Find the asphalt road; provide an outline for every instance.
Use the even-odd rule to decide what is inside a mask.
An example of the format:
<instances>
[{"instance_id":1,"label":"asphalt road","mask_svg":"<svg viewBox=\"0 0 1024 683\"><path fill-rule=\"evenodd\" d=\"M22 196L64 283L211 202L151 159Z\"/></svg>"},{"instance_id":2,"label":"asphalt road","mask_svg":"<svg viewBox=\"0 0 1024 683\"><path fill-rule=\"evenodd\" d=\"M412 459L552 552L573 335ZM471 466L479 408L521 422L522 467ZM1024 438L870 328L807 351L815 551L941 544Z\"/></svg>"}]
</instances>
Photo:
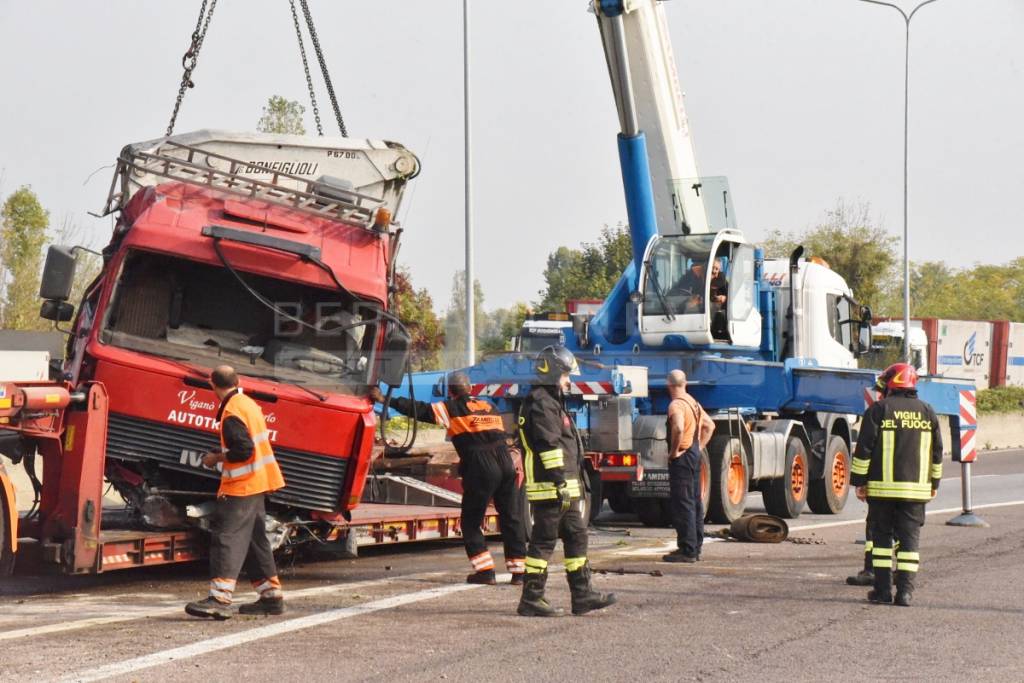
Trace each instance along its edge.
<instances>
[{"instance_id":1,"label":"asphalt road","mask_svg":"<svg viewBox=\"0 0 1024 683\"><path fill-rule=\"evenodd\" d=\"M843 578L861 566L864 507L855 500L838 516L805 515L791 524L791 536L803 542L763 545L709 540L701 564L684 566L660 563L660 554L672 546L670 530L641 528L626 517L606 515L590 537L598 589L617 593L619 605L582 617L523 619L514 614L519 591L509 586L477 587L461 583L468 567L461 546L448 544L386 552L368 551L358 560L312 561L281 568L290 612L282 617L206 622L186 617L181 604L204 594L205 568L185 566L74 578L13 577L0 584L0 678L5 680L219 681L237 679L285 681L356 680L418 681L659 680L764 681L875 680L1024 681L1024 657L1019 646L1024 620L1024 450L982 454L974 479L975 509L991 526L982 530L945 526L959 510L959 474L952 464L923 530L921 574L913 608L869 605L864 598L867 589L844 586ZM549 580L551 601L568 607L568 591L561 574Z\"/></svg>"}]
</instances>

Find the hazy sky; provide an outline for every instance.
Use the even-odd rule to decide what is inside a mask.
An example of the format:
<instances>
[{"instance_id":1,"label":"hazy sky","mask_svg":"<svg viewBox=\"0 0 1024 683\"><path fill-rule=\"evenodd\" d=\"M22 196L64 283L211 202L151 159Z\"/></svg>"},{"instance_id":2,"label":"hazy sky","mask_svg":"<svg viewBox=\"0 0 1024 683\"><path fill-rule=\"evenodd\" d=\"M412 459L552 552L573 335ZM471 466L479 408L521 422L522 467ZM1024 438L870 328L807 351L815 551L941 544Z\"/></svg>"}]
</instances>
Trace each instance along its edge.
<instances>
[{"instance_id":1,"label":"hazy sky","mask_svg":"<svg viewBox=\"0 0 1024 683\"><path fill-rule=\"evenodd\" d=\"M670 0L666 6L702 175L729 175L740 227L756 240L771 228L802 229L813 225L838 198L869 201L890 233L902 232L903 22L894 10L851 0ZM536 298L547 253L558 247L595 239L601 226L625 220L615 143L617 122L597 30L585 0L471 0L474 193L478 272L488 308ZM111 222L87 216L104 201L112 170L93 171L112 162L122 145L163 135L181 76L180 59L195 21L199 1L0 1L0 190L6 195L24 183L34 188L56 222L68 215L105 243ZM1024 175L1024 0L939 0L915 16L911 37L911 253L914 260L944 260L956 266L1009 260L1024 253L1019 201ZM453 273L463 264L463 196L461 0L309 0L351 136L399 140L422 158L423 173L411 186L401 218L406 231L400 258L441 309L447 305ZM252 130L270 94L309 103L287 1L220 0L176 131L213 128ZM325 123L330 123L329 104L321 86L319 99Z\"/></svg>"}]
</instances>

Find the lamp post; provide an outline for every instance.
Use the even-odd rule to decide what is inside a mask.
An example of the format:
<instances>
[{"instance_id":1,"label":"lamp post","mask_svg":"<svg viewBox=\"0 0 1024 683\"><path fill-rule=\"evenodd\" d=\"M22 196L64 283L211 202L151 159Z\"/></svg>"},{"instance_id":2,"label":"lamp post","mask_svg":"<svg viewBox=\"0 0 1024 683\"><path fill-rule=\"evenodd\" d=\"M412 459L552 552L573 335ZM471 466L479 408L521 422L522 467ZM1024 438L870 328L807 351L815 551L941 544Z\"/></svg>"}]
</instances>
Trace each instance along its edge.
<instances>
[{"instance_id":1,"label":"lamp post","mask_svg":"<svg viewBox=\"0 0 1024 683\"><path fill-rule=\"evenodd\" d=\"M894 8L899 13L905 22L906 31L905 36L904 105L904 149L903 178L903 238L904 254L903 265L904 333L903 346L904 360L909 363L911 359L911 354L909 337L910 323L910 280L908 213L908 167L909 113L909 41L911 20L921 8L938 0L925 0L908 13L895 4L881 0L858 0L866 3Z\"/></svg>"},{"instance_id":2,"label":"lamp post","mask_svg":"<svg viewBox=\"0 0 1024 683\"><path fill-rule=\"evenodd\" d=\"M472 207L471 184L471 134L470 111L469 16L469 0L463 0L463 41L464 81L464 151L465 235L465 272L466 358L466 366L475 364L475 297L473 257Z\"/></svg>"}]
</instances>

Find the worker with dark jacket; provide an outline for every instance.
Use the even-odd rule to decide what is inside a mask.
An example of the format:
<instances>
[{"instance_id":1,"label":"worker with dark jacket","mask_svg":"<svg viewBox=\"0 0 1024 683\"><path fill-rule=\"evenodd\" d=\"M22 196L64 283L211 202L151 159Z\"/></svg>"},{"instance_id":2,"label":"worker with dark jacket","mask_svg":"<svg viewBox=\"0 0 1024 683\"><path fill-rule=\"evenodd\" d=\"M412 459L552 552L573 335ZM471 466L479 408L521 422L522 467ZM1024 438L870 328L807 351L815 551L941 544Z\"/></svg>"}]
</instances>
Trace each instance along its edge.
<instances>
[{"instance_id":1,"label":"worker with dark jacket","mask_svg":"<svg viewBox=\"0 0 1024 683\"><path fill-rule=\"evenodd\" d=\"M870 511L865 520L864 564L862 569L857 574L846 577L846 585L857 586L872 586L874 582L874 577L872 553L873 547ZM880 374L876 380L874 390L884 399L887 395L888 390L887 385L893 374L892 368L896 366L891 366L887 370Z\"/></svg>"},{"instance_id":2,"label":"worker with dark jacket","mask_svg":"<svg viewBox=\"0 0 1024 683\"><path fill-rule=\"evenodd\" d=\"M206 467L222 466L221 481L217 494L210 549L210 584L208 597L201 601L188 603L184 611L193 616L227 620L231 615L230 608L237 578L243 566L259 596L258 601L239 607L240 614L282 614L284 610L283 594L265 524L265 499L268 494L284 487L285 482L270 445L270 434L260 407L241 391L237 374L229 365L216 367L210 377L213 391L221 402L217 415L220 426L221 450L204 454L203 463Z\"/></svg>"},{"instance_id":3,"label":"worker with dark jacket","mask_svg":"<svg viewBox=\"0 0 1024 683\"><path fill-rule=\"evenodd\" d=\"M557 540L561 537L564 548L564 564L571 594L572 613L578 615L616 603L615 595L596 593L591 586L591 571L587 558L587 530L578 503L585 493L583 487L582 443L573 420L563 405L563 393L570 389L570 374L578 371L575 357L564 346L549 346L542 350L535 362L536 382L521 405L518 420L521 442L523 447L527 498L532 508L533 524L526 560L526 574L522 596L517 611L522 616L560 616L563 610L552 607L545 597L548 564Z\"/></svg>"},{"instance_id":4,"label":"worker with dark jacket","mask_svg":"<svg viewBox=\"0 0 1024 683\"><path fill-rule=\"evenodd\" d=\"M887 396L868 408L864 416L852 464L851 485L856 487L857 498L868 501L875 587L868 594L869 601L876 603L892 603L893 563L895 559L896 604L909 607L914 587L913 580L918 570L920 528L925 522L925 506L935 495L942 475L942 442L937 415L931 406L916 396L917 373L912 365L897 362L885 371ZM897 544L894 557L894 537Z\"/></svg>"},{"instance_id":5,"label":"worker with dark jacket","mask_svg":"<svg viewBox=\"0 0 1024 683\"><path fill-rule=\"evenodd\" d=\"M469 378L461 371L448 375L448 399L442 402L428 403L396 397L388 405L401 413L421 421L444 426L460 458L459 473L462 479L461 527L467 555L474 570L466 579L468 583L494 585L496 580L494 559L488 549L481 527L488 505L493 498L498 513L507 570L512 574L512 584L522 584L526 551L526 535L521 499L521 482L517 464L507 446L507 435L501 418L490 403L471 395ZM369 394L376 401L383 401L381 391L374 386Z\"/></svg>"}]
</instances>

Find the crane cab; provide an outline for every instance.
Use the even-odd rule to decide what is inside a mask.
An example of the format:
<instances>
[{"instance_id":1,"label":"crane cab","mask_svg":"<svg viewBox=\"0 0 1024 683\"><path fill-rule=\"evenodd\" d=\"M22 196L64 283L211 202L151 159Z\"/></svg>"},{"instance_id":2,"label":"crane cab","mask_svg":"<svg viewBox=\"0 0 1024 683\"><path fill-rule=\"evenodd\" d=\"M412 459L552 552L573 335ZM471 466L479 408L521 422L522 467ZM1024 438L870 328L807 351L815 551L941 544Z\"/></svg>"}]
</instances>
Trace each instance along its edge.
<instances>
[{"instance_id":1,"label":"crane cab","mask_svg":"<svg viewBox=\"0 0 1024 683\"><path fill-rule=\"evenodd\" d=\"M643 345L662 346L702 347L718 344L755 348L761 344L761 316L757 306L757 285L754 249L738 230L726 229L716 233L660 236L650 240L639 278L640 288L633 297L638 306L638 322Z\"/></svg>"}]
</instances>

